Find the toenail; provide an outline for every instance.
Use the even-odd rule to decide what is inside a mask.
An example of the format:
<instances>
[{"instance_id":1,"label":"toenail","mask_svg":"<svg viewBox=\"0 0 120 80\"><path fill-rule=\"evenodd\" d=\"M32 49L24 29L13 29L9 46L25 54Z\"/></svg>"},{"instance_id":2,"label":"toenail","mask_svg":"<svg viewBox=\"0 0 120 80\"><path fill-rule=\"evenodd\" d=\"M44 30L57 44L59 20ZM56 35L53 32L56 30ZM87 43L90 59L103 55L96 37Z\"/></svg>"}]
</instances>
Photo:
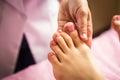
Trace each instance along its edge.
<instances>
[{"instance_id":1,"label":"toenail","mask_svg":"<svg viewBox=\"0 0 120 80\"><path fill-rule=\"evenodd\" d=\"M54 47L56 44L56 42L53 41L52 44Z\"/></svg>"},{"instance_id":2,"label":"toenail","mask_svg":"<svg viewBox=\"0 0 120 80\"><path fill-rule=\"evenodd\" d=\"M71 32L74 30L74 26L72 25L68 26L67 25L67 29L70 33Z\"/></svg>"},{"instance_id":3,"label":"toenail","mask_svg":"<svg viewBox=\"0 0 120 80\"><path fill-rule=\"evenodd\" d=\"M57 31L55 34L55 37L59 37L60 35Z\"/></svg>"},{"instance_id":4,"label":"toenail","mask_svg":"<svg viewBox=\"0 0 120 80\"><path fill-rule=\"evenodd\" d=\"M49 55L47 56L51 56L55 55L51 52L47 54Z\"/></svg>"}]
</instances>

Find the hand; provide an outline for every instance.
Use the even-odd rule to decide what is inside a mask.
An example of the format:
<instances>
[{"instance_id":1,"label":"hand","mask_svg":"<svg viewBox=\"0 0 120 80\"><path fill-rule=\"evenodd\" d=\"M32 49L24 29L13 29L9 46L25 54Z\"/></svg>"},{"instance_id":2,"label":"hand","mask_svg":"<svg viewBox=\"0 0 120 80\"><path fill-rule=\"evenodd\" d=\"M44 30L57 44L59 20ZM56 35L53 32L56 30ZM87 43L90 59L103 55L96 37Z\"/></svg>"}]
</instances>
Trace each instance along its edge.
<instances>
[{"instance_id":1,"label":"hand","mask_svg":"<svg viewBox=\"0 0 120 80\"><path fill-rule=\"evenodd\" d=\"M120 15L114 15L111 22L112 27L117 31L119 31L120 29Z\"/></svg>"},{"instance_id":2,"label":"hand","mask_svg":"<svg viewBox=\"0 0 120 80\"><path fill-rule=\"evenodd\" d=\"M120 15L116 15L114 16L113 17L111 23L112 27L116 30L119 36L119 40L120 38Z\"/></svg>"},{"instance_id":3,"label":"hand","mask_svg":"<svg viewBox=\"0 0 120 80\"><path fill-rule=\"evenodd\" d=\"M92 24L91 13L88 6L87 0L62 0L60 3L60 8L58 18L58 31L59 29L63 30L63 27L65 23L69 22L73 22L75 23L81 39L90 47L91 47L92 35L93 33L92 28Z\"/></svg>"}]
</instances>

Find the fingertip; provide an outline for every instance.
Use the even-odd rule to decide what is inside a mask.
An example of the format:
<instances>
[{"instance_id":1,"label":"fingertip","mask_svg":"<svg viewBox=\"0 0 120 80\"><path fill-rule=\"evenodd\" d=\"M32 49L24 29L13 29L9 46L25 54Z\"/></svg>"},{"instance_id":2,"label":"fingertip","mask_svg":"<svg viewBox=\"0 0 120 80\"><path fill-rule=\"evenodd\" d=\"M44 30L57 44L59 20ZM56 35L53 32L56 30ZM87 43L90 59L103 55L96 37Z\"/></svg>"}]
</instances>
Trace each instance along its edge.
<instances>
[{"instance_id":1,"label":"fingertip","mask_svg":"<svg viewBox=\"0 0 120 80\"><path fill-rule=\"evenodd\" d=\"M87 45L90 49L92 45L92 38L88 38L88 40L86 42Z\"/></svg>"},{"instance_id":2,"label":"fingertip","mask_svg":"<svg viewBox=\"0 0 120 80\"><path fill-rule=\"evenodd\" d=\"M85 33L80 33L80 35L81 39L85 41L88 40L87 34Z\"/></svg>"}]
</instances>

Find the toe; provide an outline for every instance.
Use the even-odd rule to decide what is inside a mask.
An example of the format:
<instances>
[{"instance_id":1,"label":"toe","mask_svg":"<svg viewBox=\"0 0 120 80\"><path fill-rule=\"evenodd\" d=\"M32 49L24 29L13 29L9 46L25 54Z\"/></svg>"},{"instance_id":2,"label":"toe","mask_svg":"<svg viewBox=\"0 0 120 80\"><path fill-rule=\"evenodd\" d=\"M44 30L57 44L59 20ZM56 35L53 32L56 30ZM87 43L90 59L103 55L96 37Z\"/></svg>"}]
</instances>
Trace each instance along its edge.
<instances>
[{"instance_id":1,"label":"toe","mask_svg":"<svg viewBox=\"0 0 120 80\"><path fill-rule=\"evenodd\" d=\"M62 61L64 58L64 54L60 47L56 44L54 40L52 42L51 40L50 46L51 48L55 53L60 61Z\"/></svg>"},{"instance_id":2,"label":"toe","mask_svg":"<svg viewBox=\"0 0 120 80\"><path fill-rule=\"evenodd\" d=\"M77 47L81 45L83 43L80 39L77 31L75 29L74 31L69 33L73 41L75 46Z\"/></svg>"},{"instance_id":3,"label":"toe","mask_svg":"<svg viewBox=\"0 0 120 80\"><path fill-rule=\"evenodd\" d=\"M64 31L68 33L72 39L74 43L75 46L79 46L82 42L83 43L80 39L80 38L76 29L75 28L74 24L70 22L69 22L67 23L66 23L64 27Z\"/></svg>"},{"instance_id":4,"label":"toe","mask_svg":"<svg viewBox=\"0 0 120 80\"><path fill-rule=\"evenodd\" d=\"M60 49L62 49L63 53L64 52L68 51L68 47L66 42L62 36L61 37L60 33L55 33L57 34L54 34L53 38L58 45L59 45Z\"/></svg>"},{"instance_id":5,"label":"toe","mask_svg":"<svg viewBox=\"0 0 120 80\"><path fill-rule=\"evenodd\" d=\"M65 32L62 32L61 35L64 39L65 40L68 47L70 48L74 47L74 44L71 37Z\"/></svg>"},{"instance_id":6,"label":"toe","mask_svg":"<svg viewBox=\"0 0 120 80\"><path fill-rule=\"evenodd\" d=\"M60 65L60 63L56 55L52 52L51 52L49 53L48 54L48 59L49 61L54 67Z\"/></svg>"}]
</instances>

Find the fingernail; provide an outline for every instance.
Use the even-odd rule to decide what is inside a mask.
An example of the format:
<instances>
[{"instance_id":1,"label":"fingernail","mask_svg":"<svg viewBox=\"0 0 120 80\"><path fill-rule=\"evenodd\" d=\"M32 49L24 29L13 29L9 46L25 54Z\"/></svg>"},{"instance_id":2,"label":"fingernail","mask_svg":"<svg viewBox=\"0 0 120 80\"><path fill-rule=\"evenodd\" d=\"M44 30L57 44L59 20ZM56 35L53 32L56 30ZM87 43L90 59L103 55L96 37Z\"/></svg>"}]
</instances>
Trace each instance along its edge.
<instances>
[{"instance_id":1,"label":"fingernail","mask_svg":"<svg viewBox=\"0 0 120 80\"><path fill-rule=\"evenodd\" d=\"M81 38L87 40L87 35L84 33L82 33L81 36Z\"/></svg>"}]
</instances>

